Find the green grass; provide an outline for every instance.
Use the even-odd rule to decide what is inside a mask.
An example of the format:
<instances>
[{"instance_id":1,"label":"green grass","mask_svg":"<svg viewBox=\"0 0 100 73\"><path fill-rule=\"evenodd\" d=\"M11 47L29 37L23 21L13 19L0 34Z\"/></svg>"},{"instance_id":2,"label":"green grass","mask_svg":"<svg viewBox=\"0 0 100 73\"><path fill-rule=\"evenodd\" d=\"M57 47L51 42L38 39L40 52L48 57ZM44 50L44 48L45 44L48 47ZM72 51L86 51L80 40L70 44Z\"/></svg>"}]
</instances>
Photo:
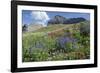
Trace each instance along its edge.
<instances>
[{"instance_id":1,"label":"green grass","mask_svg":"<svg viewBox=\"0 0 100 73\"><path fill-rule=\"evenodd\" d=\"M33 32L29 32L23 33L22 39L22 43L23 53L22 51L23 62L28 62L43 61L48 61L63 60L72 60L85 59L89 59L90 57L90 37L85 35L80 35L80 29L79 31L81 23L77 24L63 25L62 24L58 25L51 25L47 27L42 28ZM73 38L78 39L78 42L74 43L77 48L72 48L72 43L66 43L66 47L64 48L63 48L59 45L57 45L57 39L63 36L65 37L69 37ZM58 33L53 34L53 37L50 37L47 32L51 32L53 31L60 30L61 28L61 32L56 32ZM64 35L64 33L70 33L70 35Z\"/></svg>"}]
</instances>

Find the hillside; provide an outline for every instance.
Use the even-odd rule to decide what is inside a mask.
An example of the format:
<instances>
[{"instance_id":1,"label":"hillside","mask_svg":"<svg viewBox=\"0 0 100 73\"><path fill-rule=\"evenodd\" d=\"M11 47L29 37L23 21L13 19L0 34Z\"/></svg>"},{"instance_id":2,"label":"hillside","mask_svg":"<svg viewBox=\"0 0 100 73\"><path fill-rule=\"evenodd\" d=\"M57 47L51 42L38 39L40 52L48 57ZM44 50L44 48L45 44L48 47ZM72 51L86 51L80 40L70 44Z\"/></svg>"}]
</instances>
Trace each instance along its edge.
<instances>
[{"instance_id":1,"label":"hillside","mask_svg":"<svg viewBox=\"0 0 100 73\"><path fill-rule=\"evenodd\" d=\"M46 61L50 61L67 60L74 60L85 59L89 59L90 57L90 38L89 33L90 35L90 29L89 24L91 23L84 21L86 22L83 22L75 24L71 24L67 25L61 24L50 25L46 27L42 27L37 30L34 30L34 32L27 32L23 33L22 40L23 44L22 42L23 47L22 45L23 51L23 62L29 62Z\"/></svg>"},{"instance_id":2,"label":"hillside","mask_svg":"<svg viewBox=\"0 0 100 73\"><path fill-rule=\"evenodd\" d=\"M81 17L75 18L70 18L68 19L62 16L58 15L55 16L48 21L46 25L45 23L46 26L45 27L41 24L33 24L27 25L23 25L23 31L25 31L26 33L26 31L30 32L43 31L49 32L50 31L58 29L59 27L62 28L66 26L67 24L69 26L71 24L77 24L83 22L87 22L87 20ZM54 25L53 27L51 26Z\"/></svg>"},{"instance_id":3,"label":"hillside","mask_svg":"<svg viewBox=\"0 0 100 73\"><path fill-rule=\"evenodd\" d=\"M41 28L33 32L50 32L62 29L68 29L74 25L79 26L81 24L79 23L75 24L70 24L64 25L66 24L61 24L57 25L59 24L49 25L46 27Z\"/></svg>"},{"instance_id":4,"label":"hillside","mask_svg":"<svg viewBox=\"0 0 100 73\"><path fill-rule=\"evenodd\" d=\"M43 28L43 26L39 24L30 24L32 25L28 25L28 32L29 32L35 31L41 28Z\"/></svg>"}]
</instances>

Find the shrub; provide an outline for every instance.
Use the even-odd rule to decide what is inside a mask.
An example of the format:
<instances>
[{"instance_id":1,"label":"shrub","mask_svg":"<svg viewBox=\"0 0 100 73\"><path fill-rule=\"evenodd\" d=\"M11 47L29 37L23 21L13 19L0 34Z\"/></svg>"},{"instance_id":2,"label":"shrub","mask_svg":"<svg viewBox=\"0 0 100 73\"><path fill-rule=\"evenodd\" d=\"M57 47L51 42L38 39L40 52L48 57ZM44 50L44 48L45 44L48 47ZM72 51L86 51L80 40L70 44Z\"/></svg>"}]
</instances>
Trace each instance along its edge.
<instances>
[{"instance_id":1,"label":"shrub","mask_svg":"<svg viewBox=\"0 0 100 73\"><path fill-rule=\"evenodd\" d=\"M85 35L86 36L90 34L90 23L88 22L83 22L81 23L80 24L80 31L81 35Z\"/></svg>"},{"instance_id":2,"label":"shrub","mask_svg":"<svg viewBox=\"0 0 100 73\"><path fill-rule=\"evenodd\" d=\"M22 31L24 32L28 31L28 25L26 24L25 23L22 27Z\"/></svg>"}]
</instances>

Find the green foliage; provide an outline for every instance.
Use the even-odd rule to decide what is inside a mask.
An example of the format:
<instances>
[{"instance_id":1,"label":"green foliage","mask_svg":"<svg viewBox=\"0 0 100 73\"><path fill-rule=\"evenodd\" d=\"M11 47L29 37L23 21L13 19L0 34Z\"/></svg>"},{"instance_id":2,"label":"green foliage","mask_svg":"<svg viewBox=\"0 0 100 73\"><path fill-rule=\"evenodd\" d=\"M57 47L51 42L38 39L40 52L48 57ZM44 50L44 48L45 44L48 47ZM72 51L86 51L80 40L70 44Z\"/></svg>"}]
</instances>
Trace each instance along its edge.
<instances>
[{"instance_id":1,"label":"green foliage","mask_svg":"<svg viewBox=\"0 0 100 73\"><path fill-rule=\"evenodd\" d=\"M81 33L80 31L81 35L88 36L89 36L90 32L90 26L89 22L84 22L80 23L80 29Z\"/></svg>"},{"instance_id":2,"label":"green foliage","mask_svg":"<svg viewBox=\"0 0 100 73\"><path fill-rule=\"evenodd\" d=\"M44 51L41 51L37 50L39 51L34 51L31 56L31 61L46 61L47 60L49 55L48 54L48 53Z\"/></svg>"},{"instance_id":3,"label":"green foliage","mask_svg":"<svg viewBox=\"0 0 100 73\"><path fill-rule=\"evenodd\" d=\"M22 55L23 59L23 62L28 62L43 61L47 61L68 60L86 59L88 59L90 58L90 37L89 35L85 35L81 34L81 33L80 27L84 28L83 27L82 23L78 24L64 25L60 24L62 25L51 25L40 29L33 32L29 32L23 33L22 40L22 46L23 50L21 51L23 51ZM68 39L71 38L78 40L74 42L75 41L67 41L67 39L64 43L61 39L62 44L57 42L59 38L62 38L60 37L65 37L65 38L67 37ZM58 29L60 29L63 28L62 30L53 34L54 37L49 37L51 36L53 35L48 35L47 31L48 32L51 32ZM61 35L58 35L59 34Z\"/></svg>"}]
</instances>

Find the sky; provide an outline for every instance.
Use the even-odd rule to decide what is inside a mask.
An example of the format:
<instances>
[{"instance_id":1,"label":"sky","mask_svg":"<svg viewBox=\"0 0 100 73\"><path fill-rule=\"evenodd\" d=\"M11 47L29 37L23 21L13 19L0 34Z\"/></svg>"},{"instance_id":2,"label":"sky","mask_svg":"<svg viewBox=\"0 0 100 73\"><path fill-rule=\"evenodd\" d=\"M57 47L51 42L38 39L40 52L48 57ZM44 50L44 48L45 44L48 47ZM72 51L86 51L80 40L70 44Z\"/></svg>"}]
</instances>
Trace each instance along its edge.
<instances>
[{"instance_id":1,"label":"sky","mask_svg":"<svg viewBox=\"0 0 100 73\"><path fill-rule=\"evenodd\" d=\"M47 26L46 25L48 21L49 20L55 16L55 15L59 15L64 17L67 18L76 18L80 17L84 18L88 20L90 20L90 14L88 13L81 13L77 12L79 13L73 12L56 12L48 11L50 12L44 11L38 11L26 10L22 10L22 24L27 24L28 25L36 23L41 24L43 24L43 26Z\"/></svg>"}]
</instances>

